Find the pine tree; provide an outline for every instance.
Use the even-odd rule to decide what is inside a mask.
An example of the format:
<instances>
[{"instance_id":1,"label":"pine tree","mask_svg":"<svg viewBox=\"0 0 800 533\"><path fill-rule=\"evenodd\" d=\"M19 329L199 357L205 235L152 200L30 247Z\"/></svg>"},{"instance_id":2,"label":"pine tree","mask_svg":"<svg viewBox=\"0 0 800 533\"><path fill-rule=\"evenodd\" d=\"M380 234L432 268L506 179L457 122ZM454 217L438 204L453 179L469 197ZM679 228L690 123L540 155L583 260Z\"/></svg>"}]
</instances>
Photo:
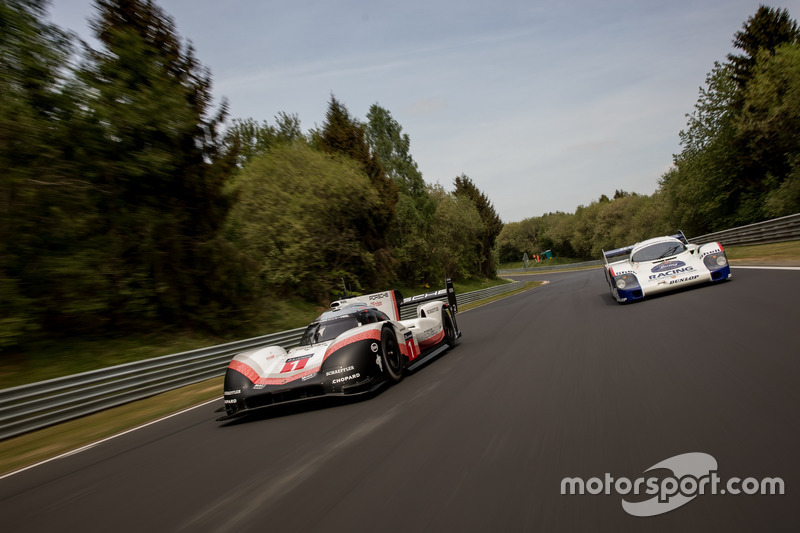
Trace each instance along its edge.
<instances>
[{"instance_id":1,"label":"pine tree","mask_svg":"<svg viewBox=\"0 0 800 533\"><path fill-rule=\"evenodd\" d=\"M454 183L455 187L454 194L458 196L464 196L468 198L475 204L483 224L483 230L480 235L477 247L479 262L479 271L481 275L490 278L495 276L497 266L493 251L497 237L504 226L502 221L487 196L479 190L468 176L463 174L455 178Z\"/></svg>"},{"instance_id":2,"label":"pine tree","mask_svg":"<svg viewBox=\"0 0 800 533\"><path fill-rule=\"evenodd\" d=\"M352 117L346 107L331 96L325 124L317 137L317 142L324 151L335 154L342 154L356 161L366 174L377 191L380 199L379 208L368 212L363 212L359 222L360 233L368 250L376 255L377 262L376 277L368 283L375 284L384 283L391 278L394 270L394 261L388 249L387 233L395 213L395 208L398 198L397 187L386 174L377 156L371 151L366 139L365 126Z\"/></svg>"},{"instance_id":3,"label":"pine tree","mask_svg":"<svg viewBox=\"0 0 800 533\"><path fill-rule=\"evenodd\" d=\"M760 50L766 50L772 53L779 45L787 43L796 43L800 38L800 31L796 22L790 18L788 10L784 9L775 9L762 5L743 25L743 29L735 34L733 43L734 47L745 52L739 55L729 54L728 59L732 67L732 76L741 89L745 88L751 77Z\"/></svg>"},{"instance_id":4,"label":"pine tree","mask_svg":"<svg viewBox=\"0 0 800 533\"><path fill-rule=\"evenodd\" d=\"M70 36L46 20L46 0L1 0L0 5L0 349L15 347L24 341L26 335L40 329L53 309L47 294L58 294L62 288L80 285L73 279L56 278L54 273L78 270L71 256L82 235L86 218L76 208L84 205L87 183L74 172L70 133L70 118L77 110L77 101L71 91L67 68L72 51Z\"/></svg>"},{"instance_id":5,"label":"pine tree","mask_svg":"<svg viewBox=\"0 0 800 533\"><path fill-rule=\"evenodd\" d=\"M114 306L117 317L150 316L190 323L191 319L212 320L207 309L234 305L221 293L215 268L220 265L217 234L228 208L221 188L232 165L220 165L218 129L225 116L225 103L212 118L211 73L196 60L192 46L183 44L170 17L150 0L97 0L98 16L90 23L103 49L94 52L82 74L92 98L89 104L96 134L92 157L98 162L93 176L98 192L97 203L107 215L103 230L108 237L110 260L115 267L108 272L118 298Z\"/></svg>"}]
</instances>

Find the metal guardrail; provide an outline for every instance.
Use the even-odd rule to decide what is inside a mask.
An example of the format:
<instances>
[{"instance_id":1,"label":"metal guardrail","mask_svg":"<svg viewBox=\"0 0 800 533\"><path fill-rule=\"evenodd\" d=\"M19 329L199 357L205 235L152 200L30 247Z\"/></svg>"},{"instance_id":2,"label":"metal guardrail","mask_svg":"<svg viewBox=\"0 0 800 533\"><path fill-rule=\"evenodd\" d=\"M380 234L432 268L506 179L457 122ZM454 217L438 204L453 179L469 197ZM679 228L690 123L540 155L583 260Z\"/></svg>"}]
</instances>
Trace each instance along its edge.
<instances>
[{"instance_id":1,"label":"metal guardrail","mask_svg":"<svg viewBox=\"0 0 800 533\"><path fill-rule=\"evenodd\" d=\"M800 240L800 213L757 223L691 238L687 240L693 243L700 244L711 242L719 242L725 246L736 245L753 245Z\"/></svg>"},{"instance_id":2,"label":"metal guardrail","mask_svg":"<svg viewBox=\"0 0 800 533\"><path fill-rule=\"evenodd\" d=\"M710 242L719 242L725 246L766 244L800 240L800 213L790 215L770 220L708 234L687 239L690 243L703 244ZM550 271L603 265L603 260L594 260L585 262L545 267L535 267L498 270L497 274L533 273Z\"/></svg>"},{"instance_id":3,"label":"metal guardrail","mask_svg":"<svg viewBox=\"0 0 800 533\"><path fill-rule=\"evenodd\" d=\"M223 375L228 364L235 354L264 346L279 345L287 349L297 345L305 327L234 342L146 360L0 390L0 440L5 439L188 385ZM515 282L457 295L458 306L523 288L526 282ZM409 306L401 311L401 319L414 318L416 306Z\"/></svg>"},{"instance_id":4,"label":"metal guardrail","mask_svg":"<svg viewBox=\"0 0 800 533\"><path fill-rule=\"evenodd\" d=\"M137 400L222 375L230 360L236 353L269 345L278 345L287 348L297 345L304 327L193 351L185 352L11 388L0 390L0 440ZM690 242L698 244L715 241L728 245L763 244L796 240L800 240L800 213L767 221L691 238ZM525 282L516 282L457 295L457 303L461 305L522 288ZM600 260L548 267L547 271L601 265ZM415 311L414 306L401 311L401 319L413 318ZM502 270L497 273L535 272L534 268Z\"/></svg>"},{"instance_id":5,"label":"metal guardrail","mask_svg":"<svg viewBox=\"0 0 800 533\"><path fill-rule=\"evenodd\" d=\"M523 273L534 274L543 273L560 270L568 270L577 268L581 268L599 266L603 264L602 259L582 262L548 266L542 266L523 268L498 270L497 274L501 275L508 274L516 274Z\"/></svg>"}]
</instances>

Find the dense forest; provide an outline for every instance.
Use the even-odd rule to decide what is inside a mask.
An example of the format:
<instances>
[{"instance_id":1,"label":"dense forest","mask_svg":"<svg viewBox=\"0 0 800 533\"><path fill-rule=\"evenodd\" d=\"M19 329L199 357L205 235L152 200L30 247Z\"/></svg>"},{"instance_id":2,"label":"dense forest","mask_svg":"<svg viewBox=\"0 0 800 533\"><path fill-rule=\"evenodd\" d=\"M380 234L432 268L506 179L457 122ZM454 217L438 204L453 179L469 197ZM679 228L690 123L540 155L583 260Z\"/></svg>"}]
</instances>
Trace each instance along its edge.
<instances>
[{"instance_id":1,"label":"dense forest","mask_svg":"<svg viewBox=\"0 0 800 533\"><path fill-rule=\"evenodd\" d=\"M291 296L326 305L345 282L354 291L380 290L391 284L437 284L445 275L458 279L494 277L499 260L510 261L549 249L562 256L597 259L601 250L679 229L693 235L800 211L800 36L787 11L761 7L734 36L735 53L714 65L680 139L682 150L652 196L617 191L571 213L552 213L504 225L487 196L464 174L453 178L451 191L425 181L410 152L410 139L389 111L375 103L362 121L332 94L323 124L303 132L298 116L281 112L272 122L228 117L226 102L214 105L211 74L165 12L150 0L96 0L91 29L98 44L94 49L48 21L48 0L0 0L0 353L20 353L36 339L137 332L165 326L218 332L256 323L269 302Z\"/></svg>"},{"instance_id":2,"label":"dense forest","mask_svg":"<svg viewBox=\"0 0 800 533\"><path fill-rule=\"evenodd\" d=\"M693 111L687 115L687 128L679 133L681 152L673 156L673 166L661 178L654 194L648 196L617 190L610 199L605 195L588 205L578 207L574 213L557 212L506 224L497 240L500 261L505 262L520 261L524 253L535 254L548 249L561 256L591 259L601 258L601 250L628 245L647 238L683 230L689 237L800 212L800 30L787 11L761 6L734 35L733 46L737 52L715 63L705 82Z\"/></svg>"},{"instance_id":3,"label":"dense forest","mask_svg":"<svg viewBox=\"0 0 800 533\"><path fill-rule=\"evenodd\" d=\"M91 29L98 43L96 50L48 21L46 0L0 0L0 351L19 352L36 338L134 332L169 326L221 332L255 321L268 302L289 295L326 305L345 281L351 290L381 290L391 283L439 283L446 275L457 279L495 275L494 243L502 224L490 201L465 174L454 178L452 191L426 184L411 155L409 138L387 110L373 104L365 121L357 119L332 95L323 125L303 133L298 116L280 113L272 124L251 119L228 120L225 102L214 108L211 74L176 30L173 20L151 0L96 0Z\"/></svg>"}]
</instances>

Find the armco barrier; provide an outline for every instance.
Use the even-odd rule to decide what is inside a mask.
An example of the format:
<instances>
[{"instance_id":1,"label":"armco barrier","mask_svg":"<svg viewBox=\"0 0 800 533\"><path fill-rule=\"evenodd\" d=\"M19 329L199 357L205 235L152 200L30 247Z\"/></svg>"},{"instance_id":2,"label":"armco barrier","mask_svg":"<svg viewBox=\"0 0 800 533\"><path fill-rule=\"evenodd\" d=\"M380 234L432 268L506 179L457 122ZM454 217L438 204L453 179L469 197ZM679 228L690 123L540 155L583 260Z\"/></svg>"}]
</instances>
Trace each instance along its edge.
<instances>
[{"instance_id":1,"label":"armco barrier","mask_svg":"<svg viewBox=\"0 0 800 533\"><path fill-rule=\"evenodd\" d=\"M226 367L235 354L260 347L278 345L287 349L298 344L305 327L201 349L185 352L0 390L0 440L4 439L195 383L223 375ZM457 302L459 306L522 288L526 282L515 282L457 295ZM413 318L416 311L413 305L401 311L401 319Z\"/></svg>"},{"instance_id":2,"label":"armco barrier","mask_svg":"<svg viewBox=\"0 0 800 533\"><path fill-rule=\"evenodd\" d=\"M695 237L688 239L693 243L700 244L717 241L725 246L766 244L796 240L800 240L800 213L722 231Z\"/></svg>"},{"instance_id":3,"label":"armco barrier","mask_svg":"<svg viewBox=\"0 0 800 533\"><path fill-rule=\"evenodd\" d=\"M723 246L767 244L787 241L800 240L800 213L783 217L695 237L689 238L688 241L695 244L702 244L710 242L721 242ZM498 270L501 275L510 274L548 272L554 270L560 270L603 265L602 259L584 262L544 267L535 267Z\"/></svg>"},{"instance_id":4,"label":"armco barrier","mask_svg":"<svg viewBox=\"0 0 800 533\"><path fill-rule=\"evenodd\" d=\"M547 266L512 269L505 269L496 271L498 275L505 275L525 273L530 274L534 274L545 273L560 270L567 270L599 266L603 264L603 260L593 260L584 262Z\"/></svg>"}]
</instances>

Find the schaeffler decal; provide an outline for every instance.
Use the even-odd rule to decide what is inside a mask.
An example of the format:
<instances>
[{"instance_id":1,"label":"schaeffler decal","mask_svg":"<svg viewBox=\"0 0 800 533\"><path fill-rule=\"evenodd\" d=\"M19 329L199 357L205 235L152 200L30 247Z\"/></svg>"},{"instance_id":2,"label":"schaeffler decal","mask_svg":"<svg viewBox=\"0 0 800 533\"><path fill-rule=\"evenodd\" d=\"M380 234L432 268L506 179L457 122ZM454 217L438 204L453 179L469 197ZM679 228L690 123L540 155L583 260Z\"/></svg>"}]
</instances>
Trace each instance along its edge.
<instances>
[{"instance_id":1,"label":"schaeffler decal","mask_svg":"<svg viewBox=\"0 0 800 533\"><path fill-rule=\"evenodd\" d=\"M345 373L354 370L354 366L347 366L349 367L345 367L333 370L327 371L325 375L328 376Z\"/></svg>"}]
</instances>

